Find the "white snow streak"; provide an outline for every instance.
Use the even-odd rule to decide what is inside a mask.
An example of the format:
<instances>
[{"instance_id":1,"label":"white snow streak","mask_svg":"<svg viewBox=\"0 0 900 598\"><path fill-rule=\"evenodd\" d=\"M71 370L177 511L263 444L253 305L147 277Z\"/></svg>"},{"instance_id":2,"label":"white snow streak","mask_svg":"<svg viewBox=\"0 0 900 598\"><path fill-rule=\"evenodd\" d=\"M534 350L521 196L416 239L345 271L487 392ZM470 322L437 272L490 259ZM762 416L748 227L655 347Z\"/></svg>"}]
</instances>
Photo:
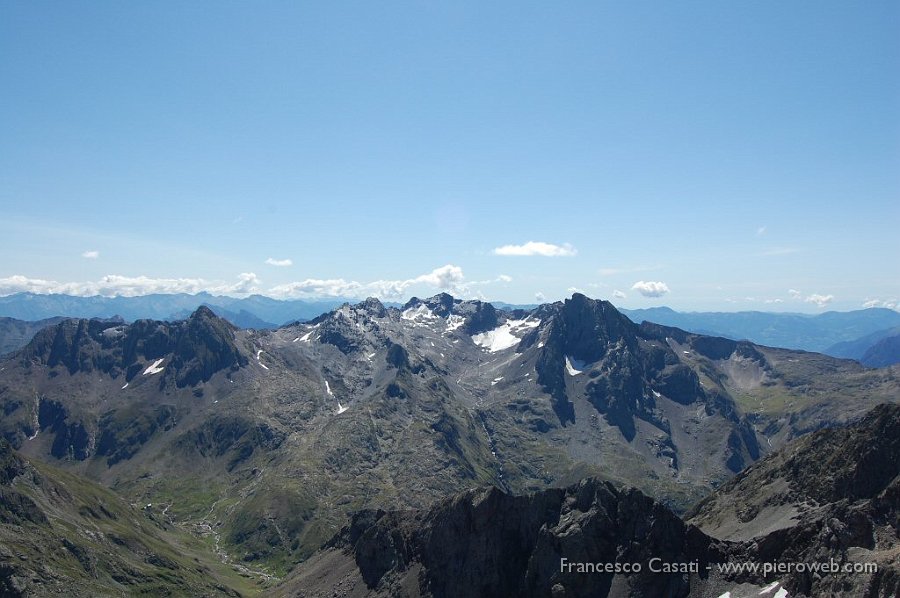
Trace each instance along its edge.
<instances>
[{"instance_id":1,"label":"white snow streak","mask_svg":"<svg viewBox=\"0 0 900 598\"><path fill-rule=\"evenodd\" d=\"M151 365L145 369L142 375L150 375L160 373L165 369L163 367L159 367L164 360L164 358L160 358Z\"/></svg>"},{"instance_id":2,"label":"white snow streak","mask_svg":"<svg viewBox=\"0 0 900 598\"><path fill-rule=\"evenodd\" d=\"M342 406L340 402L338 402L338 408L336 414L339 415L345 412L350 408Z\"/></svg>"}]
</instances>

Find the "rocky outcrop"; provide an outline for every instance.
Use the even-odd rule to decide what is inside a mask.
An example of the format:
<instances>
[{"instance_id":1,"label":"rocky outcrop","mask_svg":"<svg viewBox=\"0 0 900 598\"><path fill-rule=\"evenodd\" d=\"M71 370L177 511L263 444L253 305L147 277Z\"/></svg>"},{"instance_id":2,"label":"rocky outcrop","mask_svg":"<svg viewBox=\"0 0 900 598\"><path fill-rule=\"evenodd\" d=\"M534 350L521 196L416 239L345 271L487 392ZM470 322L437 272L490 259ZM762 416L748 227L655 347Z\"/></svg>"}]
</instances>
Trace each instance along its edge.
<instances>
[{"instance_id":1,"label":"rocky outcrop","mask_svg":"<svg viewBox=\"0 0 900 598\"><path fill-rule=\"evenodd\" d=\"M635 595L686 596L691 589L686 575L649 573L624 577L611 573L586 574L561 565L565 559L573 563L647 563L652 557L667 562L697 562L702 566L723 556L720 546L657 503L635 490L621 490L608 483L591 478L565 489L554 489L527 496L512 496L495 489L475 490L441 502L426 512L361 512L330 545L350 552L370 592L379 595L403 594L437 596L539 596L544 595L585 596L606 595L613 582L624 583Z\"/></svg>"}]
</instances>

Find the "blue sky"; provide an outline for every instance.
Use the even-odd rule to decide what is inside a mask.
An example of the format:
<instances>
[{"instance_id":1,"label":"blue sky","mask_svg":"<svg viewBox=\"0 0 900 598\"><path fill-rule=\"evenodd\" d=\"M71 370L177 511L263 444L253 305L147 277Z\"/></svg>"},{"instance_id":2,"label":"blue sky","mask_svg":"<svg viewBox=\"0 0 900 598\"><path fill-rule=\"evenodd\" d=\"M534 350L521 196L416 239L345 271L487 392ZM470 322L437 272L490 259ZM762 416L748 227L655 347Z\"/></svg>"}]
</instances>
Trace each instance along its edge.
<instances>
[{"instance_id":1,"label":"blue sky","mask_svg":"<svg viewBox=\"0 0 900 598\"><path fill-rule=\"evenodd\" d=\"M446 291L519 303L561 299L577 289L628 308L667 304L678 309L816 311L893 304L900 300L900 6L895 2L715 2L655 3L546 2L226 3L0 2L0 255L0 295L18 291L125 294L175 290L296 297L377 294L389 299Z\"/></svg>"}]
</instances>

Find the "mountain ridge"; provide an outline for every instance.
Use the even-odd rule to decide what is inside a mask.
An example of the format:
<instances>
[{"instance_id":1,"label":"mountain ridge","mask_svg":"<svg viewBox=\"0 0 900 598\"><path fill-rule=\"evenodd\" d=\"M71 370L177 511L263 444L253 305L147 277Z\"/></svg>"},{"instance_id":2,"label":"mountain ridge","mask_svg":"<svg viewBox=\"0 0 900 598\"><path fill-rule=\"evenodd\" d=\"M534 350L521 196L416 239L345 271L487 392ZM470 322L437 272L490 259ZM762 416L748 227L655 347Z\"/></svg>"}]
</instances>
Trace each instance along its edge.
<instances>
[{"instance_id":1,"label":"mountain ridge","mask_svg":"<svg viewBox=\"0 0 900 598\"><path fill-rule=\"evenodd\" d=\"M897 380L891 370L867 370L852 362L699 335L651 324L635 325L610 304L580 296L531 310L501 311L486 303L439 295L393 308L375 299L341 306L307 323L296 322L274 330L240 330L202 307L183 323L140 321L131 324L72 321L61 323L0 364L0 433L30 458L45 459L112 488L136 502L168 505L175 522L216 538L227 553L280 576L330 538L349 513L366 508L423 508L434 499L473 486L490 485L516 493L532 492L591 476L638 488L681 510L768 451L809 430L852 419L874 401L896 396ZM191 334L191 321L202 331Z\"/></svg>"}]
</instances>

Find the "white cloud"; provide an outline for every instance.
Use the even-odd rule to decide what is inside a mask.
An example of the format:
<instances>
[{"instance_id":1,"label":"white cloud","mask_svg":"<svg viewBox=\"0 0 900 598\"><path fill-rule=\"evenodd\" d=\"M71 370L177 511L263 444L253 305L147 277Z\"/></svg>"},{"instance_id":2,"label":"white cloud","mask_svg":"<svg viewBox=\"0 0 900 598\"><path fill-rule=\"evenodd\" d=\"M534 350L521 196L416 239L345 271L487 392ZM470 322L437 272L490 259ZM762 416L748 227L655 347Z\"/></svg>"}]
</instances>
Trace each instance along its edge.
<instances>
[{"instance_id":1,"label":"white cloud","mask_svg":"<svg viewBox=\"0 0 900 598\"><path fill-rule=\"evenodd\" d=\"M778 304L783 303L783 299L779 298L774 298L776 299L768 299L764 300L764 303L769 304Z\"/></svg>"},{"instance_id":2,"label":"white cloud","mask_svg":"<svg viewBox=\"0 0 900 598\"><path fill-rule=\"evenodd\" d=\"M378 280L366 283L341 279L309 279L275 286L267 292L273 296L281 298L346 297L350 298L355 297L375 296L383 299L394 300L403 298L410 287L420 285L443 291L448 291L455 295L466 295L471 293L470 284L466 284L462 269L458 266L448 264L425 274L405 280Z\"/></svg>"},{"instance_id":3,"label":"white cloud","mask_svg":"<svg viewBox=\"0 0 900 598\"><path fill-rule=\"evenodd\" d=\"M493 249L494 255L509 256L534 256L557 257L569 257L577 255L577 250L571 245L567 243L560 245L542 242L529 241L521 245L506 245Z\"/></svg>"},{"instance_id":4,"label":"white cloud","mask_svg":"<svg viewBox=\"0 0 900 598\"><path fill-rule=\"evenodd\" d=\"M666 283L657 281L638 281L630 288L637 291L642 295L646 297L660 297L670 292L670 290Z\"/></svg>"},{"instance_id":5,"label":"white cloud","mask_svg":"<svg viewBox=\"0 0 900 598\"><path fill-rule=\"evenodd\" d=\"M826 306L834 300L834 296L830 294L829 295L815 294L815 293L806 297L804 301L808 303L813 303L822 308Z\"/></svg>"},{"instance_id":6,"label":"white cloud","mask_svg":"<svg viewBox=\"0 0 900 598\"><path fill-rule=\"evenodd\" d=\"M84 251L81 255L81 257L88 259L98 259L100 255L99 251L95 250L87 250L89 251Z\"/></svg>"},{"instance_id":7,"label":"white cloud","mask_svg":"<svg viewBox=\"0 0 900 598\"><path fill-rule=\"evenodd\" d=\"M874 308L878 307L896 310L900 305L900 301L894 300L867 299L862 305L863 308Z\"/></svg>"},{"instance_id":8,"label":"white cloud","mask_svg":"<svg viewBox=\"0 0 900 598\"><path fill-rule=\"evenodd\" d=\"M567 289L568 294L569 293L574 293L585 294L583 290L577 287L572 286Z\"/></svg>"},{"instance_id":9,"label":"white cloud","mask_svg":"<svg viewBox=\"0 0 900 598\"><path fill-rule=\"evenodd\" d=\"M33 279L18 275L0 279L0 295L27 292L38 294L67 294L77 296L138 296L158 293L163 294L208 292L214 294L246 294L258 292L260 281L254 273L241 273L236 283L230 284L219 281L210 281L202 279L178 278L152 278L144 276L131 277L116 275L106 275L98 281L76 282L61 282L38 279Z\"/></svg>"},{"instance_id":10,"label":"white cloud","mask_svg":"<svg viewBox=\"0 0 900 598\"><path fill-rule=\"evenodd\" d=\"M627 296L623 291L619 290L614 290L613 295L614 298L621 299L625 299Z\"/></svg>"},{"instance_id":11,"label":"white cloud","mask_svg":"<svg viewBox=\"0 0 900 598\"><path fill-rule=\"evenodd\" d=\"M293 264L292 260L288 258L284 259L277 259L270 257L265 260L265 264L266 264L278 267L285 267L292 266Z\"/></svg>"},{"instance_id":12,"label":"white cloud","mask_svg":"<svg viewBox=\"0 0 900 598\"><path fill-rule=\"evenodd\" d=\"M540 303L544 303L546 300L545 294L539 291L535 293L535 300Z\"/></svg>"},{"instance_id":13,"label":"white cloud","mask_svg":"<svg viewBox=\"0 0 900 598\"><path fill-rule=\"evenodd\" d=\"M765 235L767 231L767 227L766 226L762 226L757 229L756 234L757 236L761 236Z\"/></svg>"},{"instance_id":14,"label":"white cloud","mask_svg":"<svg viewBox=\"0 0 900 598\"><path fill-rule=\"evenodd\" d=\"M834 296L830 294L826 295L817 293L813 293L805 296L799 290L793 289L789 289L788 292L790 298L796 301L801 301L814 304L821 308L825 307L834 300Z\"/></svg>"},{"instance_id":15,"label":"white cloud","mask_svg":"<svg viewBox=\"0 0 900 598\"><path fill-rule=\"evenodd\" d=\"M500 275L499 275L497 281L507 283L512 282L513 278L509 275L502 274Z\"/></svg>"},{"instance_id":16,"label":"white cloud","mask_svg":"<svg viewBox=\"0 0 900 598\"><path fill-rule=\"evenodd\" d=\"M283 298L341 297L351 297L363 294L363 285L354 281L347 281L343 279L308 279L275 286L268 292L276 297Z\"/></svg>"}]
</instances>

